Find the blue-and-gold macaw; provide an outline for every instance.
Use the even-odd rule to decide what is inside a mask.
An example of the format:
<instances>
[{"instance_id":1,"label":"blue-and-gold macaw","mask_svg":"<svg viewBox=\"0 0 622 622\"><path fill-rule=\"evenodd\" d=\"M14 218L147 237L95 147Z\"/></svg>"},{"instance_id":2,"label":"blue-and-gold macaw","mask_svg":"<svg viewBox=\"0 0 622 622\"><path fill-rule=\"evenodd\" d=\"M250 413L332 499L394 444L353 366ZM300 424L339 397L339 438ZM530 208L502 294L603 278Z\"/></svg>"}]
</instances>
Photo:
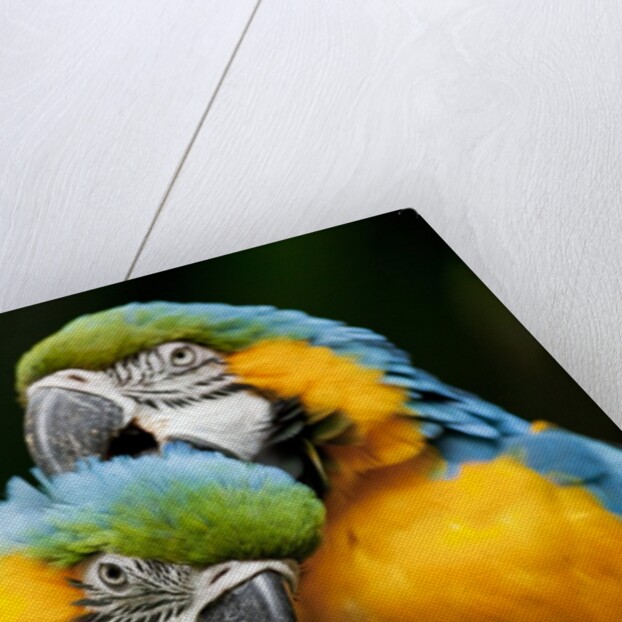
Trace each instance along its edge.
<instances>
[{"instance_id":1,"label":"blue-and-gold macaw","mask_svg":"<svg viewBox=\"0 0 622 622\"><path fill-rule=\"evenodd\" d=\"M76 465L76 471L47 478L36 472L40 489L16 477L8 484L8 500L0 503L0 622L293 622L295 618L290 595L298 581L298 562L313 552L319 541L325 509L312 490L275 468L240 461L174 444L166 448L162 455L147 455L132 459L122 456L103 462L91 458Z\"/></svg>"},{"instance_id":2,"label":"blue-and-gold macaw","mask_svg":"<svg viewBox=\"0 0 622 622\"><path fill-rule=\"evenodd\" d=\"M129 305L81 317L35 346L18 364L17 388L26 408L26 436L35 461L48 473L70 470L82 456L139 455L178 440L247 460L279 466L323 493L328 516L321 547L307 563L300 584L297 609L301 621L323 620L386 622L409 620L476 621L619 620L622 615L622 452L612 446L541 423L530 423L413 367L408 356L375 332L291 311L260 307L155 302Z\"/></svg>"}]
</instances>

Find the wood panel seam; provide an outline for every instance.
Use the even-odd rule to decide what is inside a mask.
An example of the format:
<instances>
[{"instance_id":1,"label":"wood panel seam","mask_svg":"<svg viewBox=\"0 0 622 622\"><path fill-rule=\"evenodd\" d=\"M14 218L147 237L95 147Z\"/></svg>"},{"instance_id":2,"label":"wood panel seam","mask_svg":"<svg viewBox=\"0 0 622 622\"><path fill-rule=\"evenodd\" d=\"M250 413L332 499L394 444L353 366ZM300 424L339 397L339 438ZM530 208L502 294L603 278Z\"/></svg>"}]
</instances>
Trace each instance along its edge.
<instances>
[{"instance_id":1,"label":"wood panel seam","mask_svg":"<svg viewBox=\"0 0 622 622\"><path fill-rule=\"evenodd\" d=\"M130 279L139 259L163 209L168 199L177 179L208 116L242 44L252 24L256 14L263 0L257 0L252 12L237 42L218 82L214 91L210 97L203 113L200 118L196 128L192 135L188 144L182 155L178 164L151 221L126 274L124 280Z\"/></svg>"}]
</instances>

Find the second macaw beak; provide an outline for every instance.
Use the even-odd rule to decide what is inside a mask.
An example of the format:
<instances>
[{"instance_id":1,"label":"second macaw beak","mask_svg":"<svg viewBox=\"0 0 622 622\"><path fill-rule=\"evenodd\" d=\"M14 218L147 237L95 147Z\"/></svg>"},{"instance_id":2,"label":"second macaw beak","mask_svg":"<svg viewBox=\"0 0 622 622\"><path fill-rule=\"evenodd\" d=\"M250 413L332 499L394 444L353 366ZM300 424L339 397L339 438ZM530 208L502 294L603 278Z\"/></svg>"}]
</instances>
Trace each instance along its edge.
<instances>
[{"instance_id":1,"label":"second macaw beak","mask_svg":"<svg viewBox=\"0 0 622 622\"><path fill-rule=\"evenodd\" d=\"M279 574L273 571L264 571L227 592L222 596L202 609L195 622L295 622L296 618L291 599L290 590L286 580Z\"/></svg>"}]
</instances>

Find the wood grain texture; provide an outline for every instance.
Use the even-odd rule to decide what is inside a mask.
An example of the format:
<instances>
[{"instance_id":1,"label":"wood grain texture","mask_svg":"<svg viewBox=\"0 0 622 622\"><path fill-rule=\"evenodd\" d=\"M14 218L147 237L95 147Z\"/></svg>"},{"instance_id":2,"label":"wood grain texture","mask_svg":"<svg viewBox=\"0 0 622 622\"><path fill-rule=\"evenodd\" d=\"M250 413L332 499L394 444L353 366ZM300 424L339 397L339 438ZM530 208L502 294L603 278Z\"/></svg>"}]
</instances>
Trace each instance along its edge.
<instances>
[{"instance_id":1,"label":"wood grain texture","mask_svg":"<svg viewBox=\"0 0 622 622\"><path fill-rule=\"evenodd\" d=\"M617 422L622 425L621 203L620 160L622 135L621 22L617 0L546 0L542 2L453 0L306 2L302 0L264 0L133 273L137 276L399 208L415 207Z\"/></svg>"},{"instance_id":2,"label":"wood grain texture","mask_svg":"<svg viewBox=\"0 0 622 622\"><path fill-rule=\"evenodd\" d=\"M255 0L185 0L179 3L162 0L95 0L87 3L73 0L61 2L3 2L0 18L0 266L0 309L6 310L123 279L210 100L255 5Z\"/></svg>"}]
</instances>

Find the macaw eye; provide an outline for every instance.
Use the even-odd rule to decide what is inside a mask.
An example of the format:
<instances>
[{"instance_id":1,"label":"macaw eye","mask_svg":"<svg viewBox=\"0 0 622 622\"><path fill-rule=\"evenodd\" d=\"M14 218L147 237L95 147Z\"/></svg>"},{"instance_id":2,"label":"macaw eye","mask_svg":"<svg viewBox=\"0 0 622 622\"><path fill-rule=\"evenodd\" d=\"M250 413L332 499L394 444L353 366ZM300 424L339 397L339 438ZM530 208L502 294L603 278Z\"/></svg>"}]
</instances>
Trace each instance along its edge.
<instances>
[{"instance_id":1,"label":"macaw eye","mask_svg":"<svg viewBox=\"0 0 622 622\"><path fill-rule=\"evenodd\" d=\"M120 565L113 563L102 563L98 569L98 578L106 585L113 588L119 588L127 585L128 579L124 569Z\"/></svg>"},{"instance_id":2,"label":"macaw eye","mask_svg":"<svg viewBox=\"0 0 622 622\"><path fill-rule=\"evenodd\" d=\"M171 351L170 356L170 360L173 365L178 367L187 366L191 365L195 363L197 357L195 351L191 347L187 346L181 346Z\"/></svg>"}]
</instances>

